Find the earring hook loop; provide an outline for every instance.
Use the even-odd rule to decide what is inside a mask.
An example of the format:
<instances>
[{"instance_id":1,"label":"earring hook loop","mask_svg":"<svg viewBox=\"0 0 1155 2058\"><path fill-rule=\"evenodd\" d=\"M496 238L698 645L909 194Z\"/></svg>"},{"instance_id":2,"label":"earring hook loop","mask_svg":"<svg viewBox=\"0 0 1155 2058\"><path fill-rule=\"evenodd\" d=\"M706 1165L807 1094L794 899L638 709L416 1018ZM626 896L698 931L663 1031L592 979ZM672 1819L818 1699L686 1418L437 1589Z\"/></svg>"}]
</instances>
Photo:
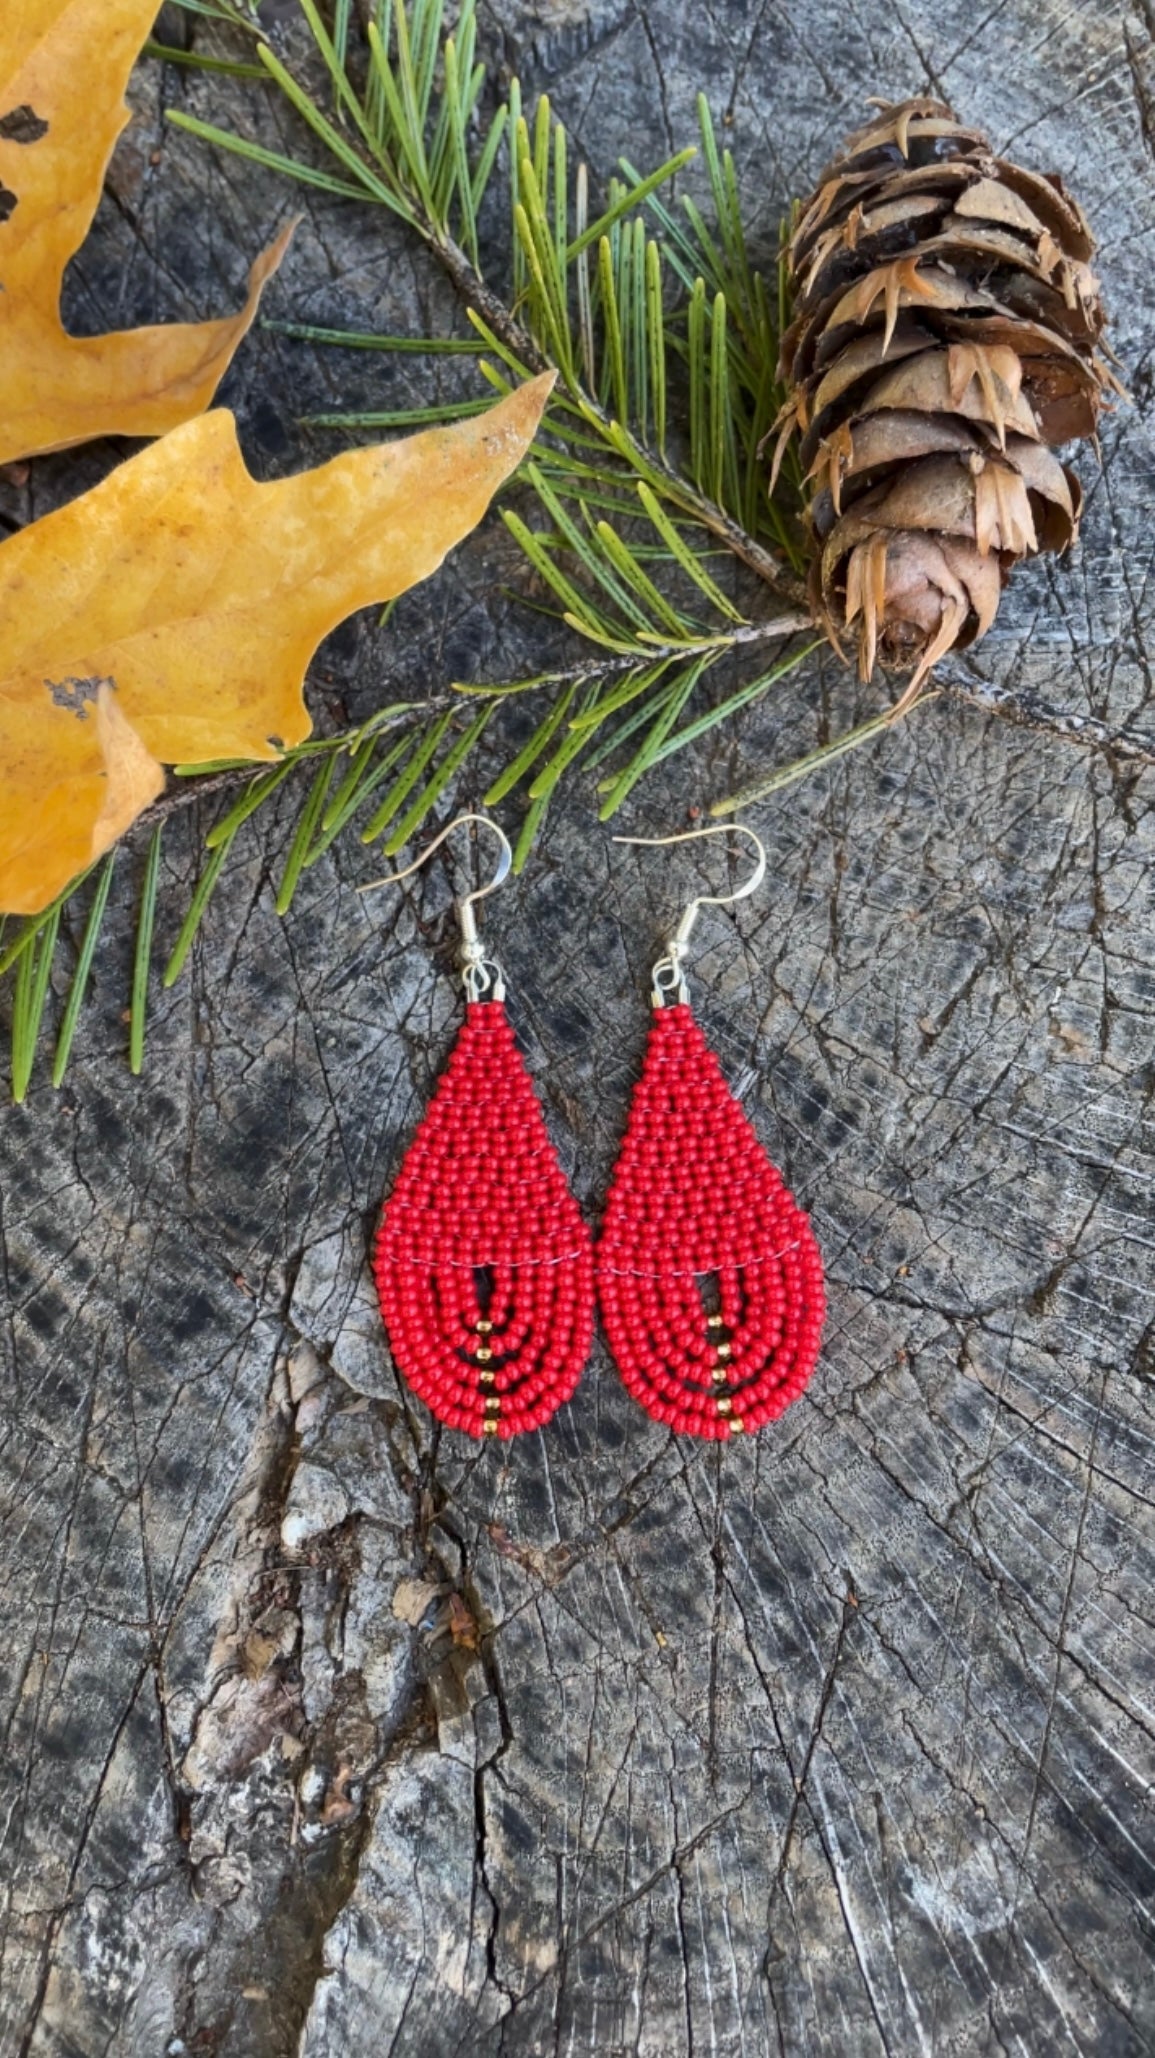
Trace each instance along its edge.
<instances>
[{"instance_id":1,"label":"earring hook loop","mask_svg":"<svg viewBox=\"0 0 1155 2058\"><path fill-rule=\"evenodd\" d=\"M488 881L454 900L454 908L461 930L461 957L464 981L470 1000L477 1000L492 988L492 999L503 1001L505 996L504 976L498 962L486 953L479 937L475 904L496 890L508 877L512 862L512 848L501 827L486 814L466 811L460 814L443 827L413 862L399 871L367 883L356 890L363 894L385 885L399 883L421 868L453 831L467 824L476 824L489 830L497 837L500 847L495 871Z\"/></svg>"},{"instance_id":2,"label":"earring hook loop","mask_svg":"<svg viewBox=\"0 0 1155 2058\"><path fill-rule=\"evenodd\" d=\"M678 1004L688 1004L689 995L682 964L700 909L708 905L731 905L753 894L764 879L767 866L767 854L761 839L745 823L711 825L662 837L614 836L615 843L652 847L662 847L712 836L745 836L757 852L757 862L749 877L735 890L726 894L703 894L694 897L687 905L664 953L654 965L652 975L654 1006L664 1005L668 996L673 995Z\"/></svg>"}]
</instances>

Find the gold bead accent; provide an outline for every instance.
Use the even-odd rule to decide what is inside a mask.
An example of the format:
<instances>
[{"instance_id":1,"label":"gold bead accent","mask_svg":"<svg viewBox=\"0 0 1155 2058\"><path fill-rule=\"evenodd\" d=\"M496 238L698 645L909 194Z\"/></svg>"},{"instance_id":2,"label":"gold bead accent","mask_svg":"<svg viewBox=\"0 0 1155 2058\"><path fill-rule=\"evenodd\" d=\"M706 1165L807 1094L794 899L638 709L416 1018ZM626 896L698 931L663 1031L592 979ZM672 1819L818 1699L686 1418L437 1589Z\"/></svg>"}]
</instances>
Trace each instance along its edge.
<instances>
[{"instance_id":1,"label":"gold bead accent","mask_svg":"<svg viewBox=\"0 0 1155 2058\"><path fill-rule=\"evenodd\" d=\"M722 1384L726 1382L727 1376L726 1372L721 1366L714 1366L711 1370L711 1380L717 1384Z\"/></svg>"},{"instance_id":2,"label":"gold bead accent","mask_svg":"<svg viewBox=\"0 0 1155 2058\"><path fill-rule=\"evenodd\" d=\"M482 1426L482 1434L485 1436L497 1435L497 1423L496 1419L490 1418L483 1421Z\"/></svg>"},{"instance_id":3,"label":"gold bead accent","mask_svg":"<svg viewBox=\"0 0 1155 2058\"><path fill-rule=\"evenodd\" d=\"M479 1376L479 1384L483 1387L493 1386L496 1376L492 1370L482 1370Z\"/></svg>"},{"instance_id":4,"label":"gold bead accent","mask_svg":"<svg viewBox=\"0 0 1155 2058\"><path fill-rule=\"evenodd\" d=\"M730 1423L731 1435L739 1433L744 1430L744 1423L740 1418L732 1417Z\"/></svg>"},{"instance_id":5,"label":"gold bead accent","mask_svg":"<svg viewBox=\"0 0 1155 2058\"><path fill-rule=\"evenodd\" d=\"M732 1413L732 1400L728 1397L721 1397L716 1402L717 1413L721 1416L730 1416Z\"/></svg>"},{"instance_id":6,"label":"gold bead accent","mask_svg":"<svg viewBox=\"0 0 1155 2058\"><path fill-rule=\"evenodd\" d=\"M477 1350L475 1354L477 1362L484 1364L492 1360L494 1354L491 1348L486 1345L482 1345Z\"/></svg>"},{"instance_id":7,"label":"gold bead accent","mask_svg":"<svg viewBox=\"0 0 1155 2058\"><path fill-rule=\"evenodd\" d=\"M729 1342L722 1342L716 1346L717 1358L724 1361L729 1359L733 1353Z\"/></svg>"},{"instance_id":8,"label":"gold bead accent","mask_svg":"<svg viewBox=\"0 0 1155 2058\"><path fill-rule=\"evenodd\" d=\"M478 1334L488 1334L492 1332L493 1327L493 1323L486 1319L480 1319L475 1326Z\"/></svg>"},{"instance_id":9,"label":"gold bead accent","mask_svg":"<svg viewBox=\"0 0 1155 2058\"><path fill-rule=\"evenodd\" d=\"M487 1413L498 1414L501 1406L500 1398L496 1396L491 1396L486 1398L484 1405Z\"/></svg>"},{"instance_id":10,"label":"gold bead accent","mask_svg":"<svg viewBox=\"0 0 1155 2058\"><path fill-rule=\"evenodd\" d=\"M712 1314L707 1319L707 1327L711 1329L721 1328L723 1326L723 1318L718 1314Z\"/></svg>"}]
</instances>

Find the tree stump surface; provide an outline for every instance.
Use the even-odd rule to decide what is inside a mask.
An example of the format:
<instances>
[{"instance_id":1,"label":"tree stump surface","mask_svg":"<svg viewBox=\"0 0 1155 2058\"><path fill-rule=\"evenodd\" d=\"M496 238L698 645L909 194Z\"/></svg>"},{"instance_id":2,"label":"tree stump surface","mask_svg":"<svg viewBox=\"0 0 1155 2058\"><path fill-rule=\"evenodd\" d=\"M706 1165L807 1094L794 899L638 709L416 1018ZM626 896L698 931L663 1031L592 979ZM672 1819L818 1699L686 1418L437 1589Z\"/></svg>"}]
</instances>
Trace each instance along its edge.
<instances>
[{"instance_id":1,"label":"tree stump surface","mask_svg":"<svg viewBox=\"0 0 1155 2058\"><path fill-rule=\"evenodd\" d=\"M578 1394L546 1434L498 1447L438 1432L394 1376L367 1278L371 1226L461 1018L444 854L396 893L354 894L383 864L350 836L308 874L286 922L271 907L293 810L258 818L225 872L189 970L169 993L154 987L144 1076L128 1074L123 1013L144 842L129 843L68 1084L2 1112L4 1622L0 2057L458 2058L1075 2053L1115 2058L1155 2049L1152 1955L1152 1274L1153 771L1110 737L1152 738L1155 25L1148 2L904 0L892 7L561 0L529 12L502 0L482 15L483 55L550 96L598 181L623 151L644 167L691 139L699 87L724 125L762 251L871 95L937 91L1027 164L1060 171L1090 212L1130 404L1077 459L1089 502L1077 555L1020 570L989 638L950 676L993 700L1034 696L1073 717L1082 741L1038 733L947 692L878 742L753 811L771 866L756 898L702 915L691 973L697 1011L768 1147L812 1215L829 1265L830 1316L818 1375L779 1425L730 1449L673 1439L629 1402L600 1342ZM289 116L257 86L144 64L96 227L67 287L75 328L206 315L238 303L248 261L292 210L305 217L266 314L413 334L459 320L446 285L389 219L227 159L163 123L171 103L291 147ZM484 908L509 977L509 1007L578 1197L596 1220L648 1026L648 968L667 921L726 864L708 845L666 854L615 847L580 776L550 815L532 863ZM451 681L531 671L544 631L505 595L516 557L492 521L380 629L368 615L334 635L311 670L310 703L324 726ZM322 461L342 440L298 425L319 407L411 404L464 390L454 363L335 354L258 329L222 391L262 476ZM882 702L819 655L772 696L643 784L615 828L654 833ZM93 483L125 450L104 443L5 478L0 512L19 524ZM166 829L157 957L173 943L213 814L206 803ZM457 793L476 805L485 765Z\"/></svg>"}]
</instances>

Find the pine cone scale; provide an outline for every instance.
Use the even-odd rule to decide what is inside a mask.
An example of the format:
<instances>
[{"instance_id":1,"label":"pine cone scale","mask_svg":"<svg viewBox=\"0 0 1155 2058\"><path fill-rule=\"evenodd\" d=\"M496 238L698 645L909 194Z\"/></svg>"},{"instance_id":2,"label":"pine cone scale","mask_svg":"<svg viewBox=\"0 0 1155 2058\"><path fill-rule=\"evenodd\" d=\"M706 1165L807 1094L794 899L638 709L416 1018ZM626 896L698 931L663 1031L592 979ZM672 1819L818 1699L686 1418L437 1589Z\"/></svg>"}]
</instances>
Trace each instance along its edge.
<instances>
[{"instance_id":1,"label":"pine cone scale","mask_svg":"<svg viewBox=\"0 0 1155 2058\"><path fill-rule=\"evenodd\" d=\"M1094 246L1084 215L1058 179L1009 164L941 102L919 99L887 107L848 140L801 212L787 251L797 308L783 341L780 369L792 390L781 419L776 468L786 439L796 434L810 493L808 520L817 551L811 577L814 611L835 638L852 633L865 677L876 663L916 667L908 696L943 650L981 637L994 619L1002 584L1021 556L1068 549L1076 537L1082 496L1076 479L1052 454L1053 445L1093 433L1115 379L1094 350L1105 320L1090 262Z\"/></svg>"}]
</instances>

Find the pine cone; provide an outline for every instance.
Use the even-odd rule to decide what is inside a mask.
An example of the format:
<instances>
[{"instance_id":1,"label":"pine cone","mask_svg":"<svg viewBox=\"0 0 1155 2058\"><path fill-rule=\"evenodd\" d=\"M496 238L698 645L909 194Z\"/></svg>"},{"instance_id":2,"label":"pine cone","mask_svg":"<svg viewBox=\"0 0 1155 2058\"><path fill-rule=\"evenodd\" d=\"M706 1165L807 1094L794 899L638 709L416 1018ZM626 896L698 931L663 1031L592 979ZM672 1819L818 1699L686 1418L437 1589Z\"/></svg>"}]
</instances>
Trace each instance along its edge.
<instances>
[{"instance_id":1,"label":"pine cone","mask_svg":"<svg viewBox=\"0 0 1155 2058\"><path fill-rule=\"evenodd\" d=\"M1065 551L1076 537L1082 497L1077 478L1051 454L1051 446L1093 435L1108 389L1123 390L1094 347L1105 322L1096 280L1088 267L1094 244L1084 215L1055 174L1039 175L996 158L985 135L967 127L939 100L913 99L881 108L875 120L849 138L797 222L788 250L796 314L783 340L780 374L792 388L781 418L775 473L790 435L800 433L802 467L813 488L807 514L816 549L810 584L814 612L838 648L841 629L857 634L860 674L868 679L875 663L915 670L900 704L910 701L938 657L983 635L995 617L1003 585L1018 558L1041 551Z\"/></svg>"}]
</instances>

